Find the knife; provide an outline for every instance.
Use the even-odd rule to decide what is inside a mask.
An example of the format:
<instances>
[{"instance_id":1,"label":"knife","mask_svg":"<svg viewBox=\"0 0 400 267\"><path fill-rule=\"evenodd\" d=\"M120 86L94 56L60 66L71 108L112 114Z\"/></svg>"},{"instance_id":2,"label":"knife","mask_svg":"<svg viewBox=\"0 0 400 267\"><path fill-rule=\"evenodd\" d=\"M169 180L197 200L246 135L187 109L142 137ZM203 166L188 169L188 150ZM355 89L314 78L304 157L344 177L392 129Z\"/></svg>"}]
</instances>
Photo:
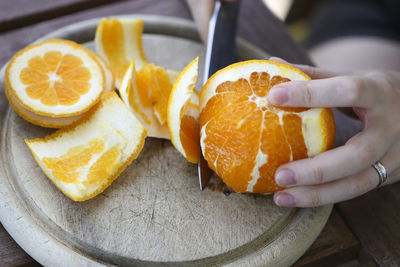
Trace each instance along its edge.
<instances>
[{"instance_id":1,"label":"knife","mask_svg":"<svg viewBox=\"0 0 400 267\"><path fill-rule=\"evenodd\" d=\"M237 21L240 3L240 0L221 1L216 0L213 12L209 22L209 27L206 51L204 75L203 80L203 86L210 76L212 76L216 71L238 61L235 37L236 35ZM200 151L198 170L200 189L203 190L206 186L211 175L211 171L208 166L206 161L203 156L202 152Z\"/></svg>"}]
</instances>

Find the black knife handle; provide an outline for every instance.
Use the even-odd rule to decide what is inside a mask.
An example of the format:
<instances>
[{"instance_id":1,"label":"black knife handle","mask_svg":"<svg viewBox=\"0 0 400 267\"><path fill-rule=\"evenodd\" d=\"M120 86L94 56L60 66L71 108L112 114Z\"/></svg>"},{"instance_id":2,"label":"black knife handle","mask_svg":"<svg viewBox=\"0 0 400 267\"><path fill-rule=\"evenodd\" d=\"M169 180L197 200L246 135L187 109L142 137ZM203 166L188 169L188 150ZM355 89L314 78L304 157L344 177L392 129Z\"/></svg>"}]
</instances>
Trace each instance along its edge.
<instances>
[{"instance_id":1,"label":"black knife handle","mask_svg":"<svg viewBox=\"0 0 400 267\"><path fill-rule=\"evenodd\" d=\"M215 27L215 31L213 40L211 56L210 65L208 76L209 77L213 74L220 69L238 61L237 51L236 46L236 38L235 38L237 30L238 14L239 12L240 0L234 1L221 1L220 8L217 17L217 21Z\"/></svg>"}]
</instances>

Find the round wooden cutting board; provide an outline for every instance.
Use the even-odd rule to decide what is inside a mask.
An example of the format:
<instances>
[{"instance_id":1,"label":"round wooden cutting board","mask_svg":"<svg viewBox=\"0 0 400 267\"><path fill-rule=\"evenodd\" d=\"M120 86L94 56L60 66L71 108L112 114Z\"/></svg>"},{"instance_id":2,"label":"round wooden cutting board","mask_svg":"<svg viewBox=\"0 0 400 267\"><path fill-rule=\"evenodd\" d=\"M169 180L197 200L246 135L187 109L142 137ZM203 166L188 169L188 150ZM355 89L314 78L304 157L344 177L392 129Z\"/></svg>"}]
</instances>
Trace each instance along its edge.
<instances>
[{"instance_id":1,"label":"round wooden cutting board","mask_svg":"<svg viewBox=\"0 0 400 267\"><path fill-rule=\"evenodd\" d=\"M297 260L314 241L325 224L332 207L328 206L312 209L281 208L274 205L271 196L227 193L218 178L213 177L212 186L200 192L197 175L197 166L187 162L167 140L148 138L140 155L109 188L93 199L81 203L73 202L52 185L33 160L24 142L24 138L42 137L54 131L35 126L21 119L9 106L4 94L4 67L0 79L0 115L1 139L0 186L0 221L20 246L41 264L49 266L66 266L129 265L150 266L161 265L180 266L241 265L248 266L288 266ZM145 21L143 41L145 52L149 61L173 70L180 70L196 56L200 57L200 73L202 69L205 50L192 23L181 19L150 16L138 16ZM45 36L41 39L60 38L73 40L91 47L98 20L89 20L72 25ZM244 41L238 41L240 59L268 58L266 54Z\"/></svg>"}]
</instances>

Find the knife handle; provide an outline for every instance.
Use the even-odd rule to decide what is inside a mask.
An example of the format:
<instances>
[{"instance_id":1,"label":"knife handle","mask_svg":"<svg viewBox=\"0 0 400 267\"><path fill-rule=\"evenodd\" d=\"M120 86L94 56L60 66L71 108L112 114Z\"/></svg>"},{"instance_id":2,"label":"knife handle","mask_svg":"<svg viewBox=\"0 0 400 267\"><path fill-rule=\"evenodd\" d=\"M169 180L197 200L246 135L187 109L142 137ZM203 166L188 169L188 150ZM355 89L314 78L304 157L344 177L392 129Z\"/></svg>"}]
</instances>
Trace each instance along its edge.
<instances>
[{"instance_id":1,"label":"knife handle","mask_svg":"<svg viewBox=\"0 0 400 267\"><path fill-rule=\"evenodd\" d=\"M215 28L214 29L212 47L211 54L212 52L211 58L213 62L210 66L208 76L209 77L213 74L218 70L238 61L237 51L236 46L236 37L237 25L240 2L240 0L236 0L234 1L217 1L215 7L219 9L215 11L217 12Z\"/></svg>"}]
</instances>

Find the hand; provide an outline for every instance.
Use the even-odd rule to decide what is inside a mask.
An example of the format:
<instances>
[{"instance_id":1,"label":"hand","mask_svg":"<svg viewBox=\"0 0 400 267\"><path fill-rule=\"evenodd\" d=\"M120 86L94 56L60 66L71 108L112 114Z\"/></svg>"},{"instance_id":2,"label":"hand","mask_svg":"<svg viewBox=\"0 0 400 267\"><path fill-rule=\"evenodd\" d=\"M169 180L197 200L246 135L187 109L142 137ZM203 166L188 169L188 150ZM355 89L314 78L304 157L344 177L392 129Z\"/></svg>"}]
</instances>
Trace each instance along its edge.
<instances>
[{"instance_id":1,"label":"hand","mask_svg":"<svg viewBox=\"0 0 400 267\"><path fill-rule=\"evenodd\" d=\"M274 200L277 205L284 206L313 207L338 202L356 197L376 188L379 181L379 177L375 169L370 166L377 161L381 161L387 170L388 176L386 184L400 180L400 72L388 71L373 71L340 75L317 68L303 65L293 65L306 73L315 80L309 81L294 81L280 84L272 88L267 96L269 101L275 105L290 107L351 107L364 125L362 131L354 136L344 145L325 152L311 158L290 162L279 167L275 174L276 182L287 189L275 193ZM280 59L270 58L274 61L287 63Z\"/></svg>"},{"instance_id":2,"label":"hand","mask_svg":"<svg viewBox=\"0 0 400 267\"><path fill-rule=\"evenodd\" d=\"M208 42L207 41L208 29L209 20L212 14L213 9L215 0L186 0L187 3L191 11L194 20L198 28L200 35L200 36L204 43Z\"/></svg>"},{"instance_id":3,"label":"hand","mask_svg":"<svg viewBox=\"0 0 400 267\"><path fill-rule=\"evenodd\" d=\"M194 20L196 24L199 31L200 35L201 38L204 43L207 43L207 41L209 21L213 11L214 5L216 0L186 0L187 3L191 11ZM232 2L236 0L221 0L219 1L226 2Z\"/></svg>"}]
</instances>

